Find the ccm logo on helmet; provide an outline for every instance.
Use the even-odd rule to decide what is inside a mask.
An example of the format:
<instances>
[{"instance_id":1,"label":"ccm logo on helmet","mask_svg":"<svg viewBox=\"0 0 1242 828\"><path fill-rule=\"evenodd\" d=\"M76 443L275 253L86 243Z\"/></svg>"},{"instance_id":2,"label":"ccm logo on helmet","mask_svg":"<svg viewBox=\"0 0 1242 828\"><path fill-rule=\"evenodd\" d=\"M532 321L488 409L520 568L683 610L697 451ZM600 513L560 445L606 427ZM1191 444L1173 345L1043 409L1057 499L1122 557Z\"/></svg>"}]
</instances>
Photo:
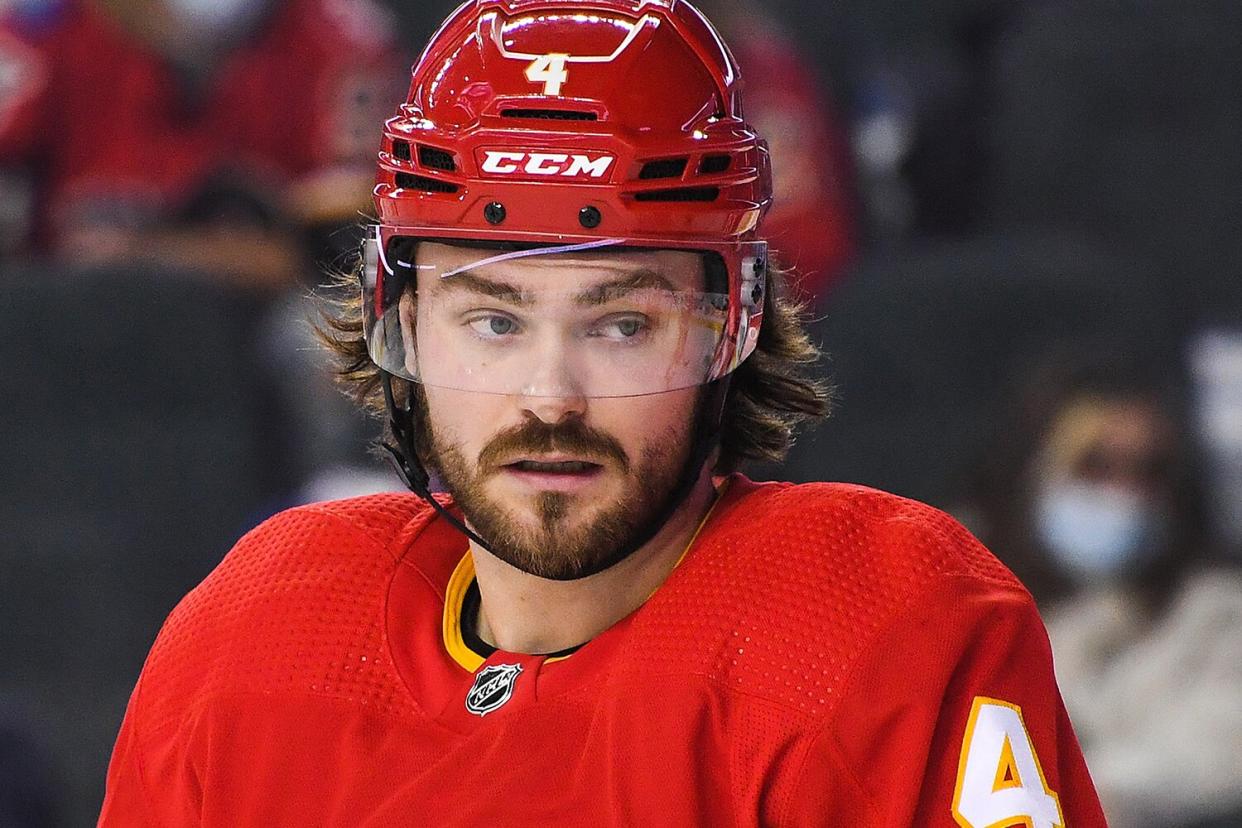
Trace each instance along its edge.
<instances>
[{"instance_id":1,"label":"ccm logo on helmet","mask_svg":"<svg viewBox=\"0 0 1242 828\"><path fill-rule=\"evenodd\" d=\"M582 180L600 180L606 178L615 160L615 156L605 153L585 153L515 150L501 150L481 149L479 153L480 169L483 173L498 177L533 179L553 178L568 178Z\"/></svg>"}]
</instances>

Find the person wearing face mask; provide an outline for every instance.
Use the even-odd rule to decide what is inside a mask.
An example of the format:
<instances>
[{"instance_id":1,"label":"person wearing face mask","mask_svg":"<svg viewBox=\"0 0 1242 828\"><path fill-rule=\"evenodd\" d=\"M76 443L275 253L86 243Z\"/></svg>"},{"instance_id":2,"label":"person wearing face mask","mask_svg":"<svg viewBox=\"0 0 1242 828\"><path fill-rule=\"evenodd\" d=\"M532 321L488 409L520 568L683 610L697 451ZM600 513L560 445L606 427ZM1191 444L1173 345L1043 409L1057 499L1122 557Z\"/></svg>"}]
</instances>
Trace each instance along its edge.
<instances>
[{"instance_id":1,"label":"person wearing face mask","mask_svg":"<svg viewBox=\"0 0 1242 828\"><path fill-rule=\"evenodd\" d=\"M1059 683L1111 825L1119 827L1235 825L1242 810L1237 757L1242 746L1242 581L1230 568L1212 562L1188 439L1181 421L1178 396L1139 369L1109 363L1072 370L1055 379L1040 374L1015 428L1006 429L1012 451L1003 463L1019 474L993 472L991 500L983 498L986 537L1033 591L1047 621Z\"/></svg>"},{"instance_id":2,"label":"person wearing face mask","mask_svg":"<svg viewBox=\"0 0 1242 828\"><path fill-rule=\"evenodd\" d=\"M1168 553L1173 492L1166 471L1172 427L1167 416L1151 399L1101 396L1089 392L1067 403L1056 415L1035 464L1031 513L1035 535L1056 568L1076 585L1088 588L1105 588L1132 579Z\"/></svg>"}]
</instances>

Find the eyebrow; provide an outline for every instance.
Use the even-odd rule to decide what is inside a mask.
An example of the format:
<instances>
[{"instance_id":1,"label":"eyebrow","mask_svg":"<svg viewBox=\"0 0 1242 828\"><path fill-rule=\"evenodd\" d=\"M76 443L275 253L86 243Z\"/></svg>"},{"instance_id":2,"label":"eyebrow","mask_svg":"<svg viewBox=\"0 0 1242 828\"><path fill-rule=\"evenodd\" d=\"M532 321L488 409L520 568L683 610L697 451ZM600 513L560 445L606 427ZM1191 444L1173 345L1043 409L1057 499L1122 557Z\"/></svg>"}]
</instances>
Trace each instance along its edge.
<instances>
[{"instance_id":1,"label":"eyebrow","mask_svg":"<svg viewBox=\"0 0 1242 828\"><path fill-rule=\"evenodd\" d=\"M655 288L671 291L676 291L675 286L662 274L654 270L643 268L623 277L591 286L575 295L575 300L578 304L589 305L601 304L640 289Z\"/></svg>"},{"instance_id":2,"label":"eyebrow","mask_svg":"<svg viewBox=\"0 0 1242 828\"><path fill-rule=\"evenodd\" d=\"M494 297L519 306L531 306L534 302L532 295L509 283L484 278L468 272L458 272L448 277L437 280L438 289L460 290L478 293Z\"/></svg>"},{"instance_id":3,"label":"eyebrow","mask_svg":"<svg viewBox=\"0 0 1242 828\"><path fill-rule=\"evenodd\" d=\"M575 303L582 305L595 305L602 304L634 291L649 288L654 288L675 291L675 286L663 275L657 271L643 268L625 276L590 286L574 296ZM530 291L524 291L511 283L485 278L463 270L437 282L440 288L473 292L494 297L518 306L527 307L534 304L534 297Z\"/></svg>"}]
</instances>

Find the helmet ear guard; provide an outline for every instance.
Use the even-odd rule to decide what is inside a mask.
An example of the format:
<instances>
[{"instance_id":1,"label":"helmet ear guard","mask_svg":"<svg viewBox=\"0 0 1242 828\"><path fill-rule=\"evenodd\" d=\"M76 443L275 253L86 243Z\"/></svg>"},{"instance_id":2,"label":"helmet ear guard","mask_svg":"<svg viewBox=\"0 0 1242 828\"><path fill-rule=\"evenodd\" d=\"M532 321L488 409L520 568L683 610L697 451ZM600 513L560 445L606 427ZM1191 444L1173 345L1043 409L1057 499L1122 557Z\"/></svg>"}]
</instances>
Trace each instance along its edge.
<instances>
[{"instance_id":1,"label":"helmet ear guard","mask_svg":"<svg viewBox=\"0 0 1242 828\"><path fill-rule=\"evenodd\" d=\"M737 287L737 305L739 309L739 327L741 331L735 356L726 373L730 373L751 355L757 346L762 321L765 298L768 282L768 260L766 246L760 252L742 257L740 270L741 274Z\"/></svg>"}]
</instances>

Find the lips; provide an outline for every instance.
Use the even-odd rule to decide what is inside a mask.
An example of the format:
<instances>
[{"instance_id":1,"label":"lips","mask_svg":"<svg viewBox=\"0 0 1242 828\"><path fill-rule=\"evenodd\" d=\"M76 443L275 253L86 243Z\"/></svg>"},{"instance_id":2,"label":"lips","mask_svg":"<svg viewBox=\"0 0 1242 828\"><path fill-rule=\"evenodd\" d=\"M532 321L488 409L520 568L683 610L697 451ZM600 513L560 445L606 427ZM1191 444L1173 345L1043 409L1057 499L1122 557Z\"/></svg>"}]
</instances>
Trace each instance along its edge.
<instances>
[{"instance_id":1,"label":"lips","mask_svg":"<svg viewBox=\"0 0 1242 828\"><path fill-rule=\"evenodd\" d=\"M606 432L590 427L578 416L554 423L546 423L532 416L519 425L499 432L480 450L477 461L478 467L490 473L504 473L525 476L530 483L559 477L567 481L595 477L610 469L625 475L630 469L629 458L617 440Z\"/></svg>"},{"instance_id":2,"label":"lips","mask_svg":"<svg viewBox=\"0 0 1242 828\"><path fill-rule=\"evenodd\" d=\"M579 460L559 461L548 461L522 460L507 465L518 471L557 474L573 474L589 472L599 468L599 464Z\"/></svg>"},{"instance_id":3,"label":"lips","mask_svg":"<svg viewBox=\"0 0 1242 828\"><path fill-rule=\"evenodd\" d=\"M576 458L546 457L530 458L519 458L500 467L509 479L538 491L558 491L568 493L577 492L594 483L604 471L604 466L598 463Z\"/></svg>"}]
</instances>

